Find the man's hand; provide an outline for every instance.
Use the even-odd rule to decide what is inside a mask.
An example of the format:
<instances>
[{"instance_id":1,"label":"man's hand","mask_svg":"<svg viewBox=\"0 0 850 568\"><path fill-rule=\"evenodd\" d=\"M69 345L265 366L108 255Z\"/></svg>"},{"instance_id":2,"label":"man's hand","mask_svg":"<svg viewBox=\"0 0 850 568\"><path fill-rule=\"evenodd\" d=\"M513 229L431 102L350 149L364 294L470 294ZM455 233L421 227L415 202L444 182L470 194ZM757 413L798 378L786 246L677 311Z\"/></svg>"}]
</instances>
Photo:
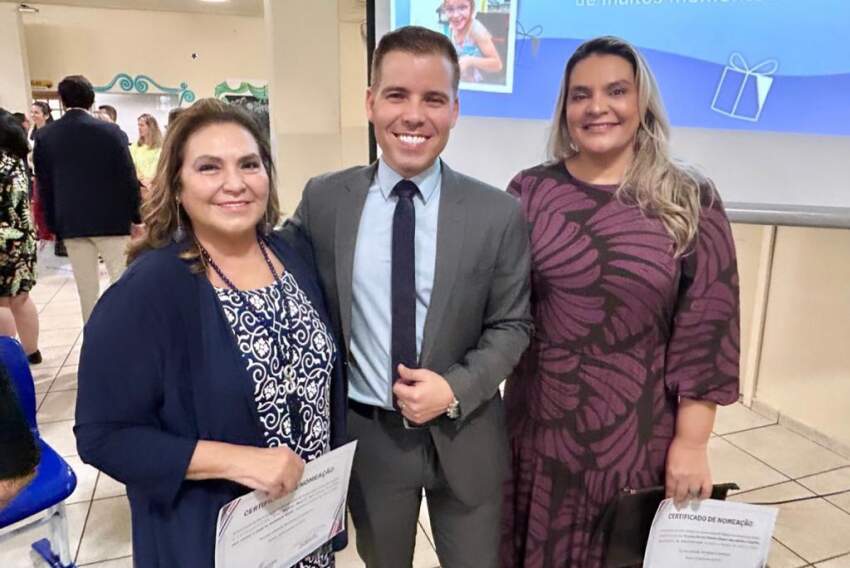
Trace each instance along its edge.
<instances>
[{"instance_id":1,"label":"man's hand","mask_svg":"<svg viewBox=\"0 0 850 568\"><path fill-rule=\"evenodd\" d=\"M398 401L399 408L406 419L415 424L424 424L445 413L455 397L450 384L440 375L427 369L410 369L400 364L398 368L400 380L396 381L393 388L393 392Z\"/></svg>"}]
</instances>

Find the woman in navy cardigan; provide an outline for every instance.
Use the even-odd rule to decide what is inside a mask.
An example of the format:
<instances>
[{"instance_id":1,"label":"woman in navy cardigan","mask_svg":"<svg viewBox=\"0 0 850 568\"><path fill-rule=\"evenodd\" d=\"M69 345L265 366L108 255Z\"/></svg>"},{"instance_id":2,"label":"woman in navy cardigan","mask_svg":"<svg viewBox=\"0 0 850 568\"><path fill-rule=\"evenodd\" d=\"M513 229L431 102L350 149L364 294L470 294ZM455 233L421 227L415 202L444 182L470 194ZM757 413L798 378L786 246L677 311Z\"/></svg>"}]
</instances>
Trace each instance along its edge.
<instances>
[{"instance_id":1,"label":"woman in navy cardigan","mask_svg":"<svg viewBox=\"0 0 850 568\"><path fill-rule=\"evenodd\" d=\"M279 218L270 148L254 120L242 111L208 98L187 109L168 130L152 193L144 208L147 235L130 248L130 267L100 300L86 327L80 365L75 431L80 458L127 485L132 517L135 566L147 568L209 568L213 566L216 515L221 505L255 488L277 497L295 489L306 462L345 442L345 385L309 246L295 237L288 241L269 231ZM305 558L298 566L309 568L333 566L333 554L328 545ZM344 536L333 545L344 545Z\"/></svg>"}]
</instances>

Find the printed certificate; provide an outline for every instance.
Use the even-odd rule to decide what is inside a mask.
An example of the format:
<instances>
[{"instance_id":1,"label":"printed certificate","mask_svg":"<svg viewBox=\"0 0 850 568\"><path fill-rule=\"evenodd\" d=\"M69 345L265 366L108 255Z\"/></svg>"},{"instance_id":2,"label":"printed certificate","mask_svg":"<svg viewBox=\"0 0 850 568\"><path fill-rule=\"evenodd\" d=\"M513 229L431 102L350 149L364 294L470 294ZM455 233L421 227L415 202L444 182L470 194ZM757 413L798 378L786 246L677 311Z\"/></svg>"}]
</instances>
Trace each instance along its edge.
<instances>
[{"instance_id":1,"label":"printed certificate","mask_svg":"<svg viewBox=\"0 0 850 568\"><path fill-rule=\"evenodd\" d=\"M763 568L766 564L778 508L709 499L699 502L696 507L675 508L672 499L665 499L660 505L653 522L644 560L645 568L678 568L685 566L692 568Z\"/></svg>"},{"instance_id":2,"label":"printed certificate","mask_svg":"<svg viewBox=\"0 0 850 568\"><path fill-rule=\"evenodd\" d=\"M230 502L219 510L216 534L215 568L289 568L327 542L344 529L346 497L356 445L355 441L336 449L306 464L301 482L293 492L276 500L270 500L264 492L255 491Z\"/></svg>"}]
</instances>

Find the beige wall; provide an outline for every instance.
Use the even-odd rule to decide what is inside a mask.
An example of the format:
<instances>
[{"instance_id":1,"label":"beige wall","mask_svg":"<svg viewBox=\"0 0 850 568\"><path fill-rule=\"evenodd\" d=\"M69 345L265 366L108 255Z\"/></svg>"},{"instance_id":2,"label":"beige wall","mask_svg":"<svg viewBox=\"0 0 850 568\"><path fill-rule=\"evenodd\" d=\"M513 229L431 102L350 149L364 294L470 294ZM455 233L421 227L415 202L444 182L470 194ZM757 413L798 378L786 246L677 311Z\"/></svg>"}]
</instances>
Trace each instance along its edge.
<instances>
[{"instance_id":1,"label":"beige wall","mask_svg":"<svg viewBox=\"0 0 850 568\"><path fill-rule=\"evenodd\" d=\"M340 115L342 138L342 148L341 166L345 167L368 163L368 122L365 116L365 93L367 86L367 54L365 38L361 34L361 23L365 21L366 16L364 3L358 0L339 0L340 26Z\"/></svg>"},{"instance_id":2,"label":"beige wall","mask_svg":"<svg viewBox=\"0 0 850 568\"><path fill-rule=\"evenodd\" d=\"M753 309L757 295L758 268L762 250L762 234L764 227L753 225L732 224L732 235L735 240L735 250L738 256L738 279L741 291L741 377L745 377L749 370L747 366L751 342L750 337L753 331Z\"/></svg>"},{"instance_id":3,"label":"beige wall","mask_svg":"<svg viewBox=\"0 0 850 568\"><path fill-rule=\"evenodd\" d=\"M30 95L26 48L20 16L17 10L17 4L5 3L0 3L0 69L2 69L2 81L0 81L0 106L11 112L28 112L31 99Z\"/></svg>"},{"instance_id":4,"label":"beige wall","mask_svg":"<svg viewBox=\"0 0 850 568\"><path fill-rule=\"evenodd\" d=\"M50 5L37 5L41 13L23 15L31 79L53 80L54 87L63 76L77 73L85 75L96 85L106 85L117 73L146 74L165 87L175 87L185 81L198 97L212 96L215 85L226 79L266 79L267 67L263 19L258 17L223 16L181 13L82 8ZM197 59L192 59L192 53L198 53Z\"/></svg>"},{"instance_id":5,"label":"beige wall","mask_svg":"<svg viewBox=\"0 0 850 568\"><path fill-rule=\"evenodd\" d=\"M790 426L850 457L850 309L850 230L785 227L734 224L733 231L738 255L741 295L741 377L745 403L751 398L756 408L776 414Z\"/></svg>"},{"instance_id":6,"label":"beige wall","mask_svg":"<svg viewBox=\"0 0 850 568\"><path fill-rule=\"evenodd\" d=\"M310 177L351 165L365 163L368 158L368 142L364 106L366 82L366 48L360 34L360 24L365 18L365 6L357 0L327 0L308 4L300 0L265 0L265 11L270 65L272 130L276 148L281 204L284 215L291 214L297 205L306 182Z\"/></svg>"},{"instance_id":7,"label":"beige wall","mask_svg":"<svg viewBox=\"0 0 850 568\"><path fill-rule=\"evenodd\" d=\"M850 230L779 227L777 231L756 398L760 402L850 449Z\"/></svg>"}]
</instances>

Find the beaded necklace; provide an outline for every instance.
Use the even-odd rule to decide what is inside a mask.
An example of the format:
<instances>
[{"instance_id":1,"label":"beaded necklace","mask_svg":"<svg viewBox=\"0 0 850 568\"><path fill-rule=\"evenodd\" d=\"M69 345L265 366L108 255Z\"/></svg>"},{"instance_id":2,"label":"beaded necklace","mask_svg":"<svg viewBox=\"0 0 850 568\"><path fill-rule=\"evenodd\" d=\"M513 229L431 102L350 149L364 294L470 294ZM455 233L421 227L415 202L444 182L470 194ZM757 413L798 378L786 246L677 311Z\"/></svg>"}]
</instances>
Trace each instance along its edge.
<instances>
[{"instance_id":1,"label":"beaded necklace","mask_svg":"<svg viewBox=\"0 0 850 568\"><path fill-rule=\"evenodd\" d=\"M206 249L198 241L197 246L205 263L211 267L230 290L239 296L241 301L262 323L271 341L272 333L278 320L278 312L273 312L270 318L252 303L248 294L235 286L214 261ZM282 278L277 272L269 256L266 245L258 233L257 242L263 257L274 279L273 285L279 288L283 305L280 315L282 316L281 326L288 334L292 329ZM303 432L302 403L293 401L295 390L285 398L292 432L292 440L299 441ZM284 353L284 366L283 373L285 383L294 384L295 380L295 373L292 365L297 359L297 353L291 341L281 343ZM248 359L248 354L240 351L243 359Z\"/></svg>"}]
</instances>

